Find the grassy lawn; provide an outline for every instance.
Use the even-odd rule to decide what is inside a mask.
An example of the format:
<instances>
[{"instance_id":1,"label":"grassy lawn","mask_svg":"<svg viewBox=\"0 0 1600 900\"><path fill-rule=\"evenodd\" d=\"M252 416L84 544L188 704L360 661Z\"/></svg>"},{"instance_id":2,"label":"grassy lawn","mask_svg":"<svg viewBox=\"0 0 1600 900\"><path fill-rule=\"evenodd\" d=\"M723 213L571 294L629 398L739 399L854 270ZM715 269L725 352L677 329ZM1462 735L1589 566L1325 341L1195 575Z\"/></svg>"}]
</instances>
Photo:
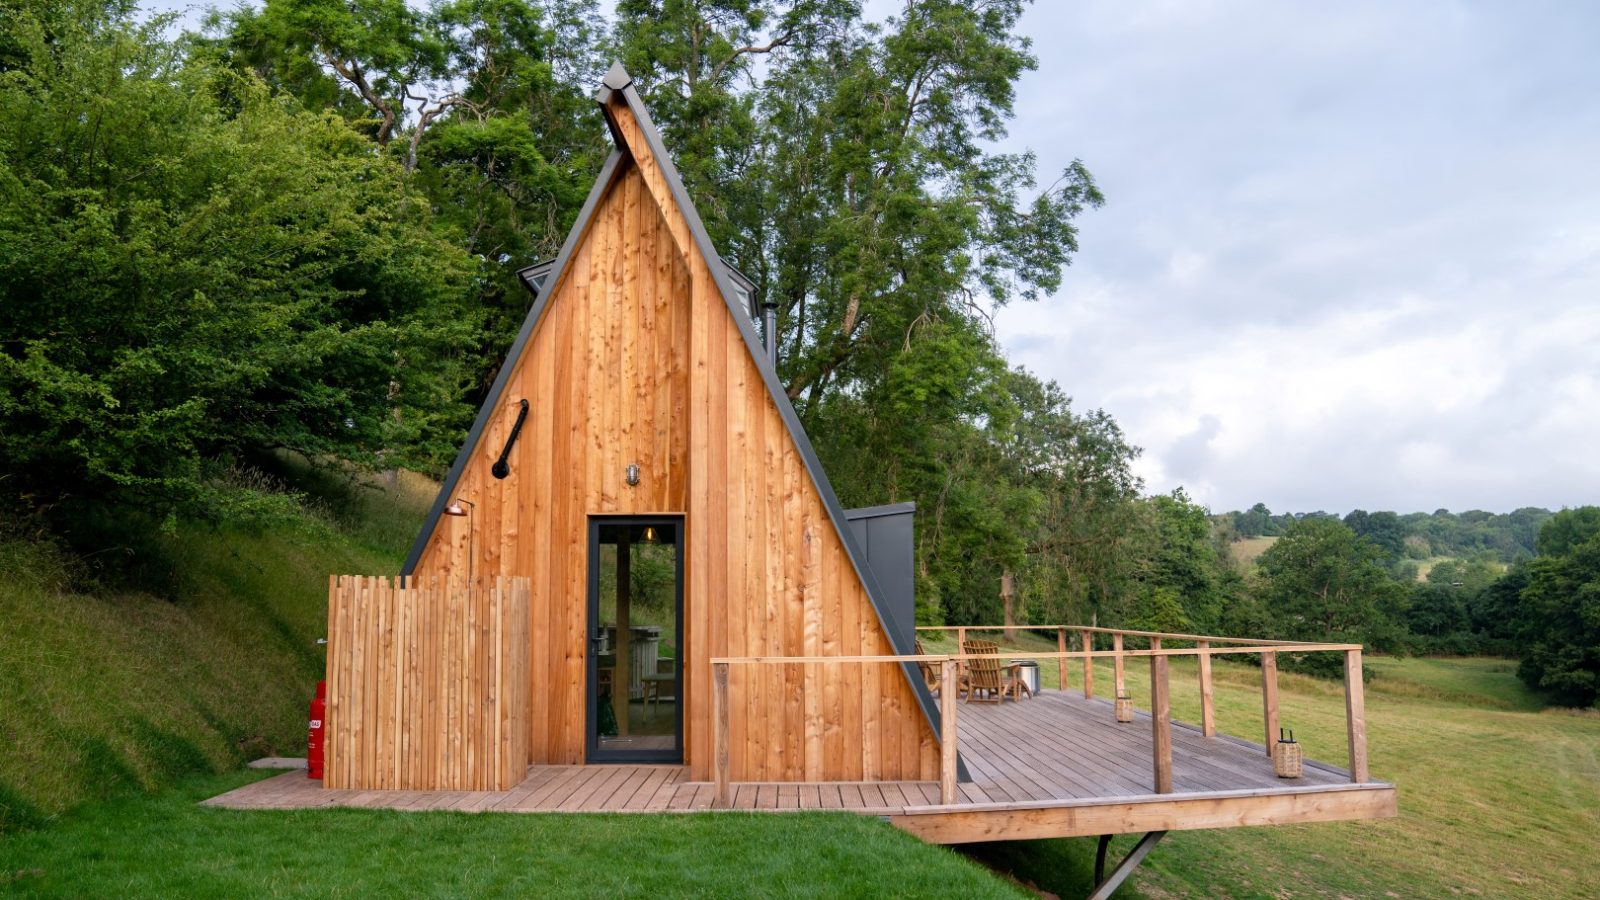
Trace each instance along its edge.
<instances>
[{"instance_id":1,"label":"grassy lawn","mask_svg":"<svg viewBox=\"0 0 1600 900\"><path fill-rule=\"evenodd\" d=\"M171 584L157 593L78 592L65 565L35 544L0 544L0 896L478 895L885 895L1024 896L1016 887L949 850L925 846L872 819L836 814L673 816L533 816L357 810L241 812L200 808L195 802L262 775L228 771L252 756L303 753L305 700L319 671L326 573L394 571L435 486L406 478L394 490L322 489L323 511L253 531L184 525L161 541ZM1174 833L1155 849L1124 895L1153 897L1432 896L1593 897L1600 882L1600 712L1543 710L1502 659L1377 659L1367 691L1371 771L1399 786L1401 815L1394 821ZM1083 839L981 845L971 855L1061 897L1082 896L1090 886L1095 841ZM1342 687L1286 673L1280 677L1282 717L1314 758L1345 764ZM1219 727L1230 734L1261 740L1259 669L1220 660L1215 665ZM1197 722L1199 700L1193 661L1172 663L1173 714ZM1128 664L1128 687L1138 704L1148 703L1148 663ZM1112 695L1112 665L1095 665L1097 694ZM1054 639L1023 635L1019 649L1054 650ZM1056 665L1047 661L1040 670L1047 690L1056 684ZM931 653L951 650L952 640L928 637ZM1068 682L1081 687L1082 663L1072 663ZM1130 835L1113 844L1117 857L1136 840Z\"/></svg>"},{"instance_id":2,"label":"grassy lawn","mask_svg":"<svg viewBox=\"0 0 1600 900\"><path fill-rule=\"evenodd\" d=\"M1135 894L1151 897L1429 896L1595 897L1600 873L1600 711L1544 710L1514 676L1515 662L1487 659L1375 659L1368 660L1377 677L1367 687L1369 750L1373 775L1399 788L1400 817L1389 821L1172 833L1154 850L1132 881ZM1309 756L1343 766L1346 753L1342 684L1283 673L1280 677L1281 724L1295 729ZM1061 896L1081 895L1092 876L1095 839L1011 843L978 848L977 855ZM1261 741L1260 669L1220 660L1214 664L1218 723L1222 732ZM1192 661L1176 660L1170 665L1174 716L1181 721L1199 721L1198 669ZM1127 685L1137 705L1148 708L1149 666L1143 659L1127 666ZM1096 665L1096 694L1111 696L1112 665ZM1119 859L1137 838L1116 839L1110 855ZM1069 667L1069 684L1081 688L1082 663ZM1041 671L1047 686L1055 683L1055 664L1045 663ZM1042 650L1054 642L1026 637L1018 642ZM931 653L949 644L928 641Z\"/></svg>"},{"instance_id":3,"label":"grassy lawn","mask_svg":"<svg viewBox=\"0 0 1600 900\"><path fill-rule=\"evenodd\" d=\"M875 819L840 813L669 815L535 815L367 810L243 811L202 808L195 802L272 772L195 777L156 797L130 796L88 805L44 829L0 837L0 893L28 897L432 897L521 896L560 897L659 896L908 897L1017 898L1029 895L955 852L924 844Z\"/></svg>"}]
</instances>

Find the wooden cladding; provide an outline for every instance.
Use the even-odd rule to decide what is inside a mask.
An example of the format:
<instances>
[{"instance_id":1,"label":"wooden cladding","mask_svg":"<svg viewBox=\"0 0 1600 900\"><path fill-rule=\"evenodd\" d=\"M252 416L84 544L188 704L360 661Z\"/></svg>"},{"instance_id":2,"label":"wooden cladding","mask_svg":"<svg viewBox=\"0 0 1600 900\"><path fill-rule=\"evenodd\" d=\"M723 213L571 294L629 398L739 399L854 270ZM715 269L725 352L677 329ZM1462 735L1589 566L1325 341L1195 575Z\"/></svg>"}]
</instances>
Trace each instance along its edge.
<instances>
[{"instance_id":1,"label":"wooden cladding","mask_svg":"<svg viewBox=\"0 0 1600 900\"><path fill-rule=\"evenodd\" d=\"M330 578L325 786L330 788L387 789L507 790L522 780L526 772L530 590L527 578L497 578L492 586L467 589L439 578L397 579L342 576Z\"/></svg>"},{"instance_id":2,"label":"wooden cladding","mask_svg":"<svg viewBox=\"0 0 1600 900\"><path fill-rule=\"evenodd\" d=\"M438 519L414 568L414 575L527 575L531 584L529 760L533 764L585 763L585 709L587 522L591 515L681 515L684 523L684 618L678 651L684 666L684 758L696 780L711 777L711 657L745 655L887 655L892 648L814 478L712 273L723 263L703 252L639 121L617 91L606 110L622 153L579 236L520 355L506 361L507 379L451 493L474 503L471 516ZM934 779L939 767L936 739L909 681L895 666L814 666L772 670L736 688L731 765L738 779L771 781ZM510 475L501 481L491 474L524 398L531 404L528 419L509 456ZM640 467L637 486L625 479L629 464Z\"/></svg>"}]
</instances>

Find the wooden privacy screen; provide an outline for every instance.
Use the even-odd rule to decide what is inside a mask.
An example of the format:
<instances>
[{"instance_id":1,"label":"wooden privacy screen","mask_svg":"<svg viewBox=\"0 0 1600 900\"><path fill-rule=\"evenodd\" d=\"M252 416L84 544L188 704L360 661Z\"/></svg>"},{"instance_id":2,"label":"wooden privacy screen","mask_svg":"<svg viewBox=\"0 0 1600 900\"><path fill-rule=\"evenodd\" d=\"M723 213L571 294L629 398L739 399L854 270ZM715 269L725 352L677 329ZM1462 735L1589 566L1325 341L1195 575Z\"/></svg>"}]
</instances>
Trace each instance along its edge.
<instances>
[{"instance_id":1,"label":"wooden privacy screen","mask_svg":"<svg viewBox=\"0 0 1600 900\"><path fill-rule=\"evenodd\" d=\"M329 788L390 789L506 790L524 779L528 757L529 625L529 580L525 577L496 577L492 587L476 586L469 590L440 578L387 579L382 577L330 576L324 785Z\"/></svg>"}]
</instances>

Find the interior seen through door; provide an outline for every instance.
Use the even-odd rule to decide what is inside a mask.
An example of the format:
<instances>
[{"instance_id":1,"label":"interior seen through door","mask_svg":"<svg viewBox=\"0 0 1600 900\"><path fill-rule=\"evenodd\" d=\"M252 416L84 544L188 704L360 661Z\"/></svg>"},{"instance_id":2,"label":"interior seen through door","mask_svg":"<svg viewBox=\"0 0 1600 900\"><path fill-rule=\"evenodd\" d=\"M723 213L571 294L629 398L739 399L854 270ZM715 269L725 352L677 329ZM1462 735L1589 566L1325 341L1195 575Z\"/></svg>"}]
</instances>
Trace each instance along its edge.
<instances>
[{"instance_id":1,"label":"interior seen through door","mask_svg":"<svg viewBox=\"0 0 1600 900\"><path fill-rule=\"evenodd\" d=\"M653 755L678 751L678 665L679 655L677 527L675 523L638 524L600 524L599 529L598 643L595 660L595 718L598 749L608 757L637 751Z\"/></svg>"}]
</instances>

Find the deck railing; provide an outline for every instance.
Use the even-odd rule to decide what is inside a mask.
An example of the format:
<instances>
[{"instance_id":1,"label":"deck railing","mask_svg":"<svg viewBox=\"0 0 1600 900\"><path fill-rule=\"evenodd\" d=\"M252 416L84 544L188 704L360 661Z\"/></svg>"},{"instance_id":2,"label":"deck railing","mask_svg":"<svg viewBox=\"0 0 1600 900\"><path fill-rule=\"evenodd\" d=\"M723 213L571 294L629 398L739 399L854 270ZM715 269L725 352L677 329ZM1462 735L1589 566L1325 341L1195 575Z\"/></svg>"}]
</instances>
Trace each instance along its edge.
<instances>
[{"instance_id":1,"label":"deck railing","mask_svg":"<svg viewBox=\"0 0 1600 900\"><path fill-rule=\"evenodd\" d=\"M941 670L940 711L940 798L943 805L957 802L957 686L961 664L977 658L1057 660L1059 690L1068 690L1069 660L1082 659L1084 698L1093 699L1093 661L1108 658L1113 661L1115 695L1126 695L1126 659L1148 658L1150 669L1154 793L1173 792L1169 660L1173 657L1195 656L1198 660L1202 734L1214 738L1216 732L1211 659L1218 655L1259 654L1261 658L1264 743L1269 756L1277 738L1278 722L1277 657L1278 653L1343 652L1348 762L1351 781L1358 784L1370 781L1367 755L1361 644L1278 641L1081 626L1013 626L923 626L918 631L956 633L958 647L964 647L967 632L1055 631L1058 650L1049 652L1003 650L989 656L963 653L877 656L713 657L713 775L716 807L729 807L732 787L729 751L729 671L731 666L818 664L938 664ZM1095 635L1110 635L1111 650L1095 650ZM1128 649L1127 637L1145 638L1149 649ZM1068 632L1077 633L1082 649L1067 650ZM1166 641L1189 642L1193 647L1165 647Z\"/></svg>"}]
</instances>

